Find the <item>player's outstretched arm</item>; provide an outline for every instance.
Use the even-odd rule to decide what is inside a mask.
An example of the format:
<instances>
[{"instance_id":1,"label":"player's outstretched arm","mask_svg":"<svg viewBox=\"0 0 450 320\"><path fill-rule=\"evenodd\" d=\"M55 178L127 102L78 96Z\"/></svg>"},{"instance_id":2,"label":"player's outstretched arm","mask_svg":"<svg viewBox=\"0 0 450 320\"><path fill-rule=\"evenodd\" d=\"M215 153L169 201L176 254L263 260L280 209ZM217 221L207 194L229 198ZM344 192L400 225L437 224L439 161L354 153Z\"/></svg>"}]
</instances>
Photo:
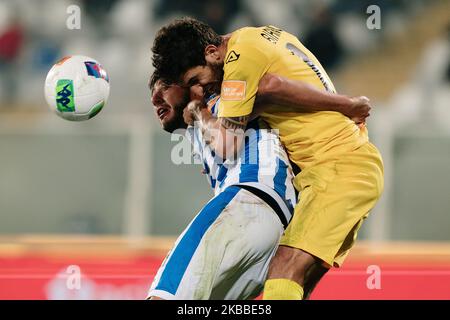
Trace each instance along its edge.
<instances>
[{"instance_id":1,"label":"player's outstretched arm","mask_svg":"<svg viewBox=\"0 0 450 320\"><path fill-rule=\"evenodd\" d=\"M370 114L369 112L371 108L368 98L363 96L357 97L350 97L317 89L316 87L302 81L292 80L273 74L266 74L259 82L257 97L257 111L264 111L264 105L274 104L281 105L288 105L292 107L297 107L300 112L333 111L339 112L350 118L357 123L363 123Z\"/></svg>"}]
</instances>

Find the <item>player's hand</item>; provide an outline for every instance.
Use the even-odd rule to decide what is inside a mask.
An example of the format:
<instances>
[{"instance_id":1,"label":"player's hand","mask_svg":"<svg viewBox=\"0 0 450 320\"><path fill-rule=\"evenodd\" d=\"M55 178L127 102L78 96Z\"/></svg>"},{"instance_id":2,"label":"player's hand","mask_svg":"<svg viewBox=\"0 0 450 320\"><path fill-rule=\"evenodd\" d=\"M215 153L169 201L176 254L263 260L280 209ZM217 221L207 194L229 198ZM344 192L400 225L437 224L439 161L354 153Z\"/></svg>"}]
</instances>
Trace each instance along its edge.
<instances>
[{"instance_id":1,"label":"player's hand","mask_svg":"<svg viewBox=\"0 0 450 320\"><path fill-rule=\"evenodd\" d=\"M369 117L371 108L370 101L367 97L363 96L358 96L360 97L354 97L350 98L351 102L351 104L347 114L346 115L353 120L356 124L360 124L365 123L367 117Z\"/></svg>"},{"instance_id":2,"label":"player's hand","mask_svg":"<svg viewBox=\"0 0 450 320\"><path fill-rule=\"evenodd\" d=\"M183 117L184 121L187 125L192 126L194 124L195 120L194 115L193 115L188 107L189 106L186 106L183 111Z\"/></svg>"},{"instance_id":3,"label":"player's hand","mask_svg":"<svg viewBox=\"0 0 450 320\"><path fill-rule=\"evenodd\" d=\"M184 108L183 112L183 116L185 123L189 125L193 125L195 121L200 120L202 114L202 110L206 108L203 102L199 100L193 100Z\"/></svg>"}]
</instances>

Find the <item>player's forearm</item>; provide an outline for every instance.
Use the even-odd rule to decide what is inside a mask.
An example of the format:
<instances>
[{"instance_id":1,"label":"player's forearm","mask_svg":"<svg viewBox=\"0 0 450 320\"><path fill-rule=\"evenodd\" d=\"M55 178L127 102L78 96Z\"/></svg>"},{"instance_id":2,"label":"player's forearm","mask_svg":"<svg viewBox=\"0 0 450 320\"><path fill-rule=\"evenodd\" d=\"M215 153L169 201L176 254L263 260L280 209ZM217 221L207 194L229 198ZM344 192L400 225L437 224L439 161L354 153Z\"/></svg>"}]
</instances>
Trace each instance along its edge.
<instances>
[{"instance_id":1,"label":"player's forearm","mask_svg":"<svg viewBox=\"0 0 450 320\"><path fill-rule=\"evenodd\" d=\"M210 112L204 109L197 114L197 121L196 123L199 127L201 131L204 140L211 148L217 155L223 159L230 159L231 155L235 154L235 150L238 148L234 144L234 139L230 131L229 133L221 124L221 120L216 118L212 116Z\"/></svg>"},{"instance_id":2,"label":"player's forearm","mask_svg":"<svg viewBox=\"0 0 450 320\"><path fill-rule=\"evenodd\" d=\"M348 115L351 111L352 105L352 101L349 97L317 89L316 87L302 81L297 81L274 75L267 75L261 79L258 94L262 94L261 101L265 104L271 104L286 105L297 108L301 112L334 111Z\"/></svg>"}]
</instances>

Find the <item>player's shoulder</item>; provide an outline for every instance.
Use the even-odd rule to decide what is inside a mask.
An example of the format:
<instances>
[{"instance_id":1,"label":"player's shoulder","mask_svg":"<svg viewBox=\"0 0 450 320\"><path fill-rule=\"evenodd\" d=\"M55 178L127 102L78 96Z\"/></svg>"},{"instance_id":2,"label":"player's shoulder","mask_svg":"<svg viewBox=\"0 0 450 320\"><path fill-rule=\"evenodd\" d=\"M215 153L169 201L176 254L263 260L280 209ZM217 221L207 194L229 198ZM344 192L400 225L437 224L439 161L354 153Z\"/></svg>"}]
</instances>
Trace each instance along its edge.
<instances>
[{"instance_id":1,"label":"player's shoulder","mask_svg":"<svg viewBox=\"0 0 450 320\"><path fill-rule=\"evenodd\" d=\"M268 36L270 37L282 32L282 30L273 26L249 27L245 27L238 29L231 33L230 42L234 45L255 45L268 44Z\"/></svg>"},{"instance_id":2,"label":"player's shoulder","mask_svg":"<svg viewBox=\"0 0 450 320\"><path fill-rule=\"evenodd\" d=\"M241 53L245 56L250 56L254 58L258 57L265 58L270 60L273 55L274 46L268 41L264 37L264 27L245 27L235 31L231 33L227 48L227 61L233 61L237 60Z\"/></svg>"},{"instance_id":3,"label":"player's shoulder","mask_svg":"<svg viewBox=\"0 0 450 320\"><path fill-rule=\"evenodd\" d=\"M261 30L265 27L259 27L247 26L238 29L232 32L233 35L237 34L238 35L241 37L252 36L261 32Z\"/></svg>"}]
</instances>

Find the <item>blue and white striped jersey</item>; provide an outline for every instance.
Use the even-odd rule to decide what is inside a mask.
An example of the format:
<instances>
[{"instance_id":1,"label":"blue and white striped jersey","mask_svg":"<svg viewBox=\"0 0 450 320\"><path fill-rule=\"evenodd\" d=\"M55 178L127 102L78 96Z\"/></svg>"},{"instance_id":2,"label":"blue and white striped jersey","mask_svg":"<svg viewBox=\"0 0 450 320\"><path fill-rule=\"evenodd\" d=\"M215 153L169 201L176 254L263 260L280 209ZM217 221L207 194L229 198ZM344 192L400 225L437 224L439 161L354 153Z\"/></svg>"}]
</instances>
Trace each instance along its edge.
<instances>
[{"instance_id":1,"label":"blue and white striped jersey","mask_svg":"<svg viewBox=\"0 0 450 320\"><path fill-rule=\"evenodd\" d=\"M194 157L198 157L203 164L204 171L213 190L216 195L223 191L229 186L239 184L250 184L264 191L275 191L281 198L292 214L294 205L296 204L296 194L292 183L294 175L286 152L280 141L277 133L269 128L261 119L257 118L249 123L245 132L245 144L237 158L233 161L227 160L223 160L215 154L211 147L204 142L200 127L189 126L186 135L193 146ZM213 115L217 116L218 111L219 99L217 99L210 109Z\"/></svg>"}]
</instances>

